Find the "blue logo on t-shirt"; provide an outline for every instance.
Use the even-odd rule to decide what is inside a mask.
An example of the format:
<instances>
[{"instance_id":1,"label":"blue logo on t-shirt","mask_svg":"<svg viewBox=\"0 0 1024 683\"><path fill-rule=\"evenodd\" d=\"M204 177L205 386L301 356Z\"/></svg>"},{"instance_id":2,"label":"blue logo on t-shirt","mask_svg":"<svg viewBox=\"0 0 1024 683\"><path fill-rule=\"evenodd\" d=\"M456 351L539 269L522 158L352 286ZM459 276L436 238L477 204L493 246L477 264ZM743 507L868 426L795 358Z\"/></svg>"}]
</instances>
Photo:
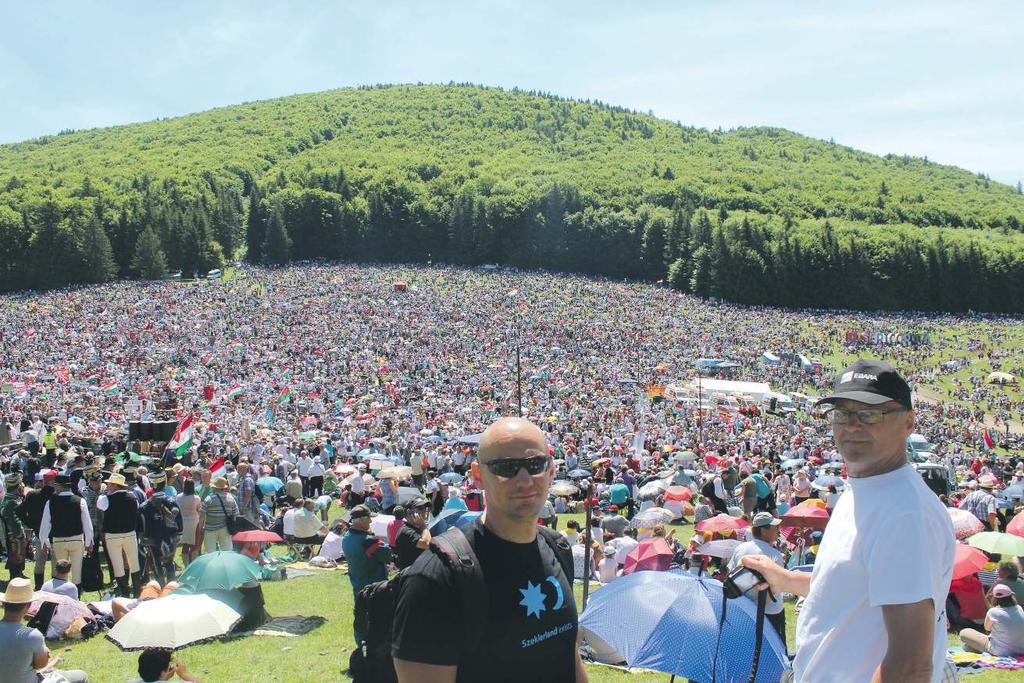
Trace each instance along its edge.
<instances>
[{"instance_id":1,"label":"blue logo on t-shirt","mask_svg":"<svg viewBox=\"0 0 1024 683\"><path fill-rule=\"evenodd\" d=\"M545 597L540 584L534 584L528 580L526 589L518 589L523 596L519 604L525 606L527 616L532 615L539 619L540 613L546 609L545 602Z\"/></svg>"}]
</instances>

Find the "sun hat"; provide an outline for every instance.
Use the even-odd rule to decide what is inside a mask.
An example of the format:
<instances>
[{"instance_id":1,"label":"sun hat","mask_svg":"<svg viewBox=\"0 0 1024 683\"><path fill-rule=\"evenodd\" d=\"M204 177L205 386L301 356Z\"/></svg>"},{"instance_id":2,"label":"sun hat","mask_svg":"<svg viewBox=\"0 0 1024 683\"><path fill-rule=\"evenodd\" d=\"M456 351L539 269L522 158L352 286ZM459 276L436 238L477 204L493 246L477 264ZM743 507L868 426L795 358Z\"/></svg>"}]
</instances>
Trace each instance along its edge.
<instances>
[{"instance_id":1,"label":"sun hat","mask_svg":"<svg viewBox=\"0 0 1024 683\"><path fill-rule=\"evenodd\" d=\"M112 484L124 487L128 486L125 478L122 474L118 473L112 473L108 478L105 483Z\"/></svg>"},{"instance_id":2,"label":"sun hat","mask_svg":"<svg viewBox=\"0 0 1024 683\"><path fill-rule=\"evenodd\" d=\"M23 578L14 578L9 583L4 594L0 599L0 603L14 605L32 603L34 594L31 582L27 579Z\"/></svg>"},{"instance_id":3,"label":"sun hat","mask_svg":"<svg viewBox=\"0 0 1024 683\"><path fill-rule=\"evenodd\" d=\"M992 597L1001 599L1009 597L1014 594L1010 587L1003 584L996 584L992 590Z\"/></svg>"},{"instance_id":4,"label":"sun hat","mask_svg":"<svg viewBox=\"0 0 1024 683\"><path fill-rule=\"evenodd\" d=\"M994 476L987 474L979 477L978 482L978 487L985 489L991 489L995 488L997 482Z\"/></svg>"},{"instance_id":5,"label":"sun hat","mask_svg":"<svg viewBox=\"0 0 1024 683\"><path fill-rule=\"evenodd\" d=\"M229 487L227 479L224 477L215 477L211 483L211 487L218 490L227 490Z\"/></svg>"},{"instance_id":6,"label":"sun hat","mask_svg":"<svg viewBox=\"0 0 1024 683\"><path fill-rule=\"evenodd\" d=\"M161 484L166 483L167 478L164 472L158 470L147 476L151 485Z\"/></svg>"},{"instance_id":7,"label":"sun hat","mask_svg":"<svg viewBox=\"0 0 1024 683\"><path fill-rule=\"evenodd\" d=\"M754 516L751 523L753 528L761 528L769 526L777 526L781 524L782 520L773 516L770 512L760 512Z\"/></svg>"},{"instance_id":8,"label":"sun hat","mask_svg":"<svg viewBox=\"0 0 1024 683\"><path fill-rule=\"evenodd\" d=\"M858 359L836 378L833 394L818 400L814 406L835 402L842 399L851 400L872 405L879 405L889 401L895 401L912 410L911 393L910 387L889 362Z\"/></svg>"}]
</instances>

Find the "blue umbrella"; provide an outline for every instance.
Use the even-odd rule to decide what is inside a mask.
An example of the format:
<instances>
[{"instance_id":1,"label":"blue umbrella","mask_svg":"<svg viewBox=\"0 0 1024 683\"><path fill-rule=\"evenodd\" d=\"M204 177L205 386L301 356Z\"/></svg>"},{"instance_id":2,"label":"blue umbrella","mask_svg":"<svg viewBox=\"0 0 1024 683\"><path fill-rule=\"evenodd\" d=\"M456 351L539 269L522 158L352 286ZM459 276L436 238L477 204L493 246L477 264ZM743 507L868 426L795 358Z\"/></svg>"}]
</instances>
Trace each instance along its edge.
<instances>
[{"instance_id":1,"label":"blue umbrella","mask_svg":"<svg viewBox=\"0 0 1024 683\"><path fill-rule=\"evenodd\" d=\"M789 459L781 461L781 466L784 470L797 467L806 463L806 460L802 458L796 458L794 459Z\"/></svg>"},{"instance_id":2,"label":"blue umbrella","mask_svg":"<svg viewBox=\"0 0 1024 683\"><path fill-rule=\"evenodd\" d=\"M264 476L257 479L257 484L264 494L273 494L275 493L284 487L284 482L279 478L271 476Z\"/></svg>"},{"instance_id":3,"label":"blue umbrella","mask_svg":"<svg viewBox=\"0 0 1024 683\"><path fill-rule=\"evenodd\" d=\"M837 489L845 487L845 481L840 477L833 475L822 475L815 479L813 483L815 486L826 490L830 485L834 485Z\"/></svg>"},{"instance_id":4,"label":"blue umbrella","mask_svg":"<svg viewBox=\"0 0 1024 683\"><path fill-rule=\"evenodd\" d=\"M481 517L483 513L482 511L468 511L457 518L454 522L455 526L461 529L465 529Z\"/></svg>"},{"instance_id":5,"label":"blue umbrella","mask_svg":"<svg viewBox=\"0 0 1024 683\"><path fill-rule=\"evenodd\" d=\"M450 472L443 474L438 477L441 481L447 484L456 484L462 482L464 478L463 476L455 472Z\"/></svg>"},{"instance_id":6,"label":"blue umbrella","mask_svg":"<svg viewBox=\"0 0 1024 683\"><path fill-rule=\"evenodd\" d=\"M443 532L450 526L456 523L459 518L469 511L465 509L454 508L443 511L435 518L428 523L428 528L432 536Z\"/></svg>"},{"instance_id":7,"label":"blue umbrella","mask_svg":"<svg viewBox=\"0 0 1024 683\"><path fill-rule=\"evenodd\" d=\"M741 598L729 601L726 620L719 640L719 619L723 596L721 582L679 571L649 572L627 574L595 592L580 620L581 628L603 640L619 654L630 667L652 669L699 681L711 681L713 669L719 681L746 681L750 672L754 647L756 604L749 599ZM757 681L764 683L778 681L788 662L784 645L770 624L765 622ZM720 642L715 665L716 647Z\"/></svg>"},{"instance_id":8,"label":"blue umbrella","mask_svg":"<svg viewBox=\"0 0 1024 683\"><path fill-rule=\"evenodd\" d=\"M591 476L591 472L581 469L576 469L568 472L567 476L571 478L583 478Z\"/></svg>"}]
</instances>

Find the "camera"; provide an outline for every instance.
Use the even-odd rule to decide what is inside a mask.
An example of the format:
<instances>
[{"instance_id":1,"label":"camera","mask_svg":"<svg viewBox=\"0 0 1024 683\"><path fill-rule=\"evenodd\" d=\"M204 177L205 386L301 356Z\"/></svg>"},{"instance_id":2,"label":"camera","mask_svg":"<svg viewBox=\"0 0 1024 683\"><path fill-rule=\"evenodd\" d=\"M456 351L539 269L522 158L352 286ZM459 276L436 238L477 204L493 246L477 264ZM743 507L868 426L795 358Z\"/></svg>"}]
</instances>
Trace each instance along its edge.
<instances>
[{"instance_id":1,"label":"camera","mask_svg":"<svg viewBox=\"0 0 1024 683\"><path fill-rule=\"evenodd\" d=\"M740 565L727 576L723 582L723 592L728 599L735 599L745 594L754 589L758 584L766 582L764 578L759 572Z\"/></svg>"}]
</instances>

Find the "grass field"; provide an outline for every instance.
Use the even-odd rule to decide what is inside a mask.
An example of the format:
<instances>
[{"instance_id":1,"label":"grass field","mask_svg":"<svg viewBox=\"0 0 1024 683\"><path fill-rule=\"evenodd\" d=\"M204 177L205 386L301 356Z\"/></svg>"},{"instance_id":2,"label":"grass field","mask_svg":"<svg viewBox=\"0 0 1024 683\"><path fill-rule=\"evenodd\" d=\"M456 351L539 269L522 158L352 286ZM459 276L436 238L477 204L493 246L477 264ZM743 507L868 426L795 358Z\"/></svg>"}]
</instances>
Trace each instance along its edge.
<instances>
[{"instance_id":1,"label":"grass field","mask_svg":"<svg viewBox=\"0 0 1024 683\"><path fill-rule=\"evenodd\" d=\"M284 683L348 681L346 673L348 658L354 645L352 637L352 594L347 576L341 570L319 572L313 576L263 584L267 612L274 616L317 615L325 617L326 623L309 634L295 638L251 637L230 641L219 641L182 649L176 656L206 683L225 681L280 682ZM54 654L62 657L61 667L83 669L89 674L90 680L105 683L119 683L136 677L137 653L124 652L100 635L82 642L52 642L50 646ZM589 680L598 682L627 681L638 683L664 682L669 679L667 674L631 673L600 666L588 665ZM1020 672L990 671L969 678L978 683L1009 683L1021 680ZM790 602L787 607L788 644L793 649L796 618ZM677 536L686 541L692 534L692 526L677 525ZM560 515L560 528L571 518L582 520L582 515ZM577 606L581 604L582 584L576 584ZM960 644L957 636L951 636L951 644Z\"/></svg>"}]
</instances>

